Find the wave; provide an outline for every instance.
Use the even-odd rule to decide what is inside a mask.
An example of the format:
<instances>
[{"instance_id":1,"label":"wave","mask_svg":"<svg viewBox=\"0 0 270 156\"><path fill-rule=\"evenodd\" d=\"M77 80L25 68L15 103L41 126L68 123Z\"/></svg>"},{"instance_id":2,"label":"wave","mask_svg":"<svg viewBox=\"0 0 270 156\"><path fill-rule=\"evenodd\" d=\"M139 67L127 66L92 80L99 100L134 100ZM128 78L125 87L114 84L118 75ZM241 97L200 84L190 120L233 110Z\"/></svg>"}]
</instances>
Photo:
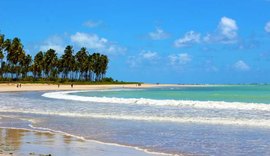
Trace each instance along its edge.
<instances>
[{"instance_id":1,"label":"wave","mask_svg":"<svg viewBox=\"0 0 270 156\"><path fill-rule=\"evenodd\" d=\"M10 127L0 126L0 129L7 129L18 130L22 130L26 131L42 133L55 134L59 134L72 137L81 140L86 141L90 141L95 143L107 145L114 146L130 148L132 148L136 150L142 151L146 153L156 155L173 156L181 156L183 155L175 154L171 154L167 153L159 152L150 151L150 150L134 146L131 146L114 143L109 143L96 140L90 140L86 139L83 137L67 133L62 131L58 131L47 128L40 127L36 127L31 124L27 125L31 128L24 128Z\"/></svg>"},{"instance_id":2,"label":"wave","mask_svg":"<svg viewBox=\"0 0 270 156\"><path fill-rule=\"evenodd\" d=\"M157 116L137 116L133 115L115 114L109 114L81 113L62 112L56 111L48 111L26 110L21 110L7 109L3 108L5 109L0 110L0 112L18 113L31 114L50 115L59 116L71 117L90 118L103 119L124 120L135 121L156 122L169 122L176 123L197 124L219 125L249 126L252 127L270 128L269 124L270 120L266 119L256 119L225 117L179 117Z\"/></svg>"},{"instance_id":3,"label":"wave","mask_svg":"<svg viewBox=\"0 0 270 156\"><path fill-rule=\"evenodd\" d=\"M44 97L56 99L70 100L86 102L108 103L109 105L110 103L117 104L127 104L140 105L161 106L166 106L183 107L203 109L223 109L244 110L250 110L255 111L253 110L264 111L270 111L270 104L256 103L233 102L217 101L203 101L181 100L158 100L142 98L127 98L105 97L91 97L83 96L73 95L69 94L71 93L81 92L79 91L65 91L63 92L54 92L44 93L42 96Z\"/></svg>"},{"instance_id":4,"label":"wave","mask_svg":"<svg viewBox=\"0 0 270 156\"><path fill-rule=\"evenodd\" d=\"M126 145L122 144L114 143L109 143L96 140L90 139L92 140L86 139L84 138L86 137L71 134L69 133L57 130L55 130L48 128L41 127L37 127L31 124L28 124L28 127L30 128L22 128L18 127L2 126L0 124L0 129L13 129L29 131L36 132L54 134L59 134L72 137L81 140L86 141L90 141L95 143L107 145L114 146L130 148L140 151L142 151L149 154L156 155L173 156L182 156L182 154L172 154L161 152L157 152L147 149L139 147ZM3 115L1 115L1 117L12 118L22 120L26 120L30 122L34 121L31 119L27 119L19 117L14 117Z\"/></svg>"},{"instance_id":5,"label":"wave","mask_svg":"<svg viewBox=\"0 0 270 156\"><path fill-rule=\"evenodd\" d=\"M132 148L136 150L142 151L146 153L156 155L173 156L181 156L183 155L177 154L171 154L167 153L159 152L150 151L150 150L134 146L125 145L116 143L112 143L104 142L96 140L90 140L83 138L85 137L75 135L61 131L53 130L49 128L38 127L34 126L31 124L27 125L33 130L39 132L45 132L53 134L56 133L61 134L67 136L73 137L84 141L89 141L94 142L100 144L108 145L113 146L124 147L128 148ZM25 129L28 130L30 129Z\"/></svg>"}]
</instances>

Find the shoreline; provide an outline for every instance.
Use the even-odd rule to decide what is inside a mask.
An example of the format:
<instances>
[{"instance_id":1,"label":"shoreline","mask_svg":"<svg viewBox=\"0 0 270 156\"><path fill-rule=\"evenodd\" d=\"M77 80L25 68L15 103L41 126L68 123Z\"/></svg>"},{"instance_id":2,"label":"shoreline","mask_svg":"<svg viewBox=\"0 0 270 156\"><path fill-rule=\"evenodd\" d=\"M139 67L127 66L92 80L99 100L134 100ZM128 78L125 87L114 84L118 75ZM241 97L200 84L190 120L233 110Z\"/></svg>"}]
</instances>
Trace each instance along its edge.
<instances>
[{"instance_id":1,"label":"shoreline","mask_svg":"<svg viewBox=\"0 0 270 156\"><path fill-rule=\"evenodd\" d=\"M170 117L171 111L171 110L175 110L176 113L179 113L179 110L174 108L170 109L169 108L168 115L170 116L160 116L163 118L158 118L161 117L154 114L149 119L147 115L143 114L137 118L137 114L136 114L132 112L129 114L117 115L117 110L116 113L111 113L112 109L111 108L113 107L108 107L108 112L112 114L107 115L110 117L105 116L108 114L104 114L105 118L114 119L118 120L118 119L122 120L125 119L130 120L130 119L134 120L135 119L151 121L156 121L161 119L167 123L167 121L171 121L173 120L179 122L183 122L181 121L187 122L198 125L197 123L200 122L200 124L198 127L202 126L203 128L207 127L212 129L212 123L216 126L221 126L226 125L224 132L226 132L227 134L226 127L228 127L228 123L232 125L232 127L235 127L237 131L240 130L245 130L245 129L250 127L251 126L255 126L259 129L263 128L262 133L262 135L265 130L261 125L263 124L267 126L267 118L263 116L261 117L258 115L258 118L253 118L254 114L255 115L257 116L258 112L262 111L263 113L264 111L267 116L267 110L269 110L269 107L264 107L264 105L246 105L248 106L242 105L237 105L233 103L231 104L233 105L229 105L226 103L221 103L220 107L219 108L219 104L215 102L218 105L213 105L207 101L211 107L205 107L208 109L205 109L199 105L202 103L195 104L191 102L191 105L189 102L189 104L195 110L198 108L199 111L206 110L207 112L203 112L197 115L200 117L195 116L193 117L184 118L181 116L176 116L171 119ZM97 144L101 146L100 143L104 146L105 151L112 148L112 145L114 148L112 149L117 149L121 147L121 150L118 150L118 153L114 150L116 154L114 155L119 155L123 154L122 151L123 150L130 150L128 149L137 150L138 150L144 153L142 154L137 154L140 155L147 155L145 154L152 155L172 155L170 156L177 155L188 155L193 152L191 151L186 151L181 149L181 152L180 149L178 152L178 148L176 145L175 149L177 149L175 154L174 155L174 150L168 150L157 147L152 148L152 146L144 146L148 144L136 144L136 142L130 142L127 140L122 141L117 138L110 140L109 138L108 140L98 137L87 137L92 135L96 135L95 131L89 135L85 135L82 133L78 133L76 132L76 128L74 129L75 131L72 131L72 127L69 126L72 125L76 125L76 123L80 123L77 121L82 121L82 126L83 128L85 123L85 128L89 127L90 129L94 127L96 131L99 131L99 129L107 126L100 125L100 126L94 121L90 124L88 125L89 120L75 120L69 123L68 121L64 126L62 126L65 128L50 126L46 126L46 124L42 124L35 124L35 120L38 123L38 121L39 117L34 115L25 115L27 116L21 115L17 115L21 117L22 118L17 119L28 121L30 121L25 123L27 124L23 124L23 128L29 129L32 130L43 131L41 132L47 131L52 133L60 137L62 137L59 135L66 136L77 138L85 141L86 142L80 146L84 147L86 143L88 146L88 141L93 143L94 142L95 144L88 147L91 148L96 147ZM43 113L43 107L39 107L42 109L35 109L37 110L32 112L32 111L27 108L32 108L36 106L36 104L34 100L32 103L30 99L30 101L31 105L27 106L25 110L18 111L18 113L34 114L36 113L41 115L45 112L50 112L46 114L48 115L49 117L50 113L59 115L59 116L63 115L64 117L55 118L57 122L53 123L56 125L61 125L61 121L66 121L64 116L73 116L80 117L81 115L87 117L92 118L90 117L99 118L103 118L101 113L101 116L95 115L95 109L94 111L92 110L97 108L95 107L94 107L85 112L90 112L87 114L88 113L83 114L82 115L80 111L73 111L75 112L69 111L54 111L59 109L58 108L58 107L51 109L46 110L45 108ZM3 115L6 113L11 115L11 116L7 116L7 118L11 117L12 118L12 115L13 109L15 113L16 111L17 105L17 101L23 105L19 106L23 106L24 103L19 101L24 101L24 95L27 95L28 98L31 99L35 97L40 97L40 94L44 92L36 92L31 90L29 90L33 92L25 92L27 93L19 92L14 92L2 93L0 94L3 99L5 99L5 97L10 97L8 101L10 100L10 103L15 99L11 108L12 109L7 109L6 110L5 105L9 103L9 102L3 102L3 107L2 109ZM102 91L104 90L99 90L97 89L102 89L106 88L106 90L113 89L114 86L115 87L120 88L115 90L123 90L118 86L120 85L113 85L113 87L107 85L98 85L100 86L95 85L91 85L92 88L89 88L89 86L87 86L86 90L94 89L97 91L93 91L96 92ZM194 89L191 87L195 87L195 89L204 89L203 87L206 87L210 85L206 85L202 86L202 88L195 86L190 86L191 88L182 85L183 86L184 87L179 89ZM77 107L78 102L74 105L71 101L71 108L75 105L75 108L77 108L73 110L84 110L84 105L83 103L81 107ZM6 120L7 122L8 123L6 126L16 127L20 128L21 125L18 121L18 126L14 126L10 121L12 120ZM214 115L219 114L217 115L222 114L228 110L231 112L230 116L224 115L223 117L222 115L217 117L215 116ZM152 87L161 87L165 85L154 85L148 84L150 85L145 86L141 86L141 88ZM128 88L126 89L131 90L134 88L134 90L138 90L140 92L148 89L138 89L140 88L136 86L134 87L133 85L133 88ZM107 130L103 132L108 132L107 138L111 136L110 131L112 127L108 126ZM209 111L208 110L212 111L212 108L215 112L209 119L208 113ZM255 131L253 127L251 127L251 132L247 132L245 135L251 134L254 133L253 130ZM238 112L247 114L247 116L239 117ZM63 105L65 107L66 102L62 102L59 108L60 109L62 109ZM29 148L29 150L33 150L30 152L34 151L37 152L39 151L35 148ZM100 105L97 110L100 109L104 110L104 105ZM76 92L77 88L71 88L75 90L71 91L62 91L65 92ZM143 132L151 132L151 128L150 131L148 131L148 128L142 130ZM171 89L177 88L175 87L169 87L167 88L170 92ZM175 86L180 87L181 85L166 85L167 86ZM216 147L221 147L221 151L225 149L220 145ZM80 129L85 130L79 126L78 131L82 130ZM131 128L136 130L137 127L131 127L133 126L129 127ZM176 128L177 131L181 131L177 126ZM52 140L57 142L57 136L56 139L52 139ZM193 111L193 112L190 113L197 113L198 111ZM181 106L186 104L181 102ZM187 110L183 109L183 113L187 112L185 111ZM108 122L103 122L106 123L111 123L109 119ZM119 136L122 136L121 131L120 131ZM193 135L187 132L187 136L189 135ZM108 154L108 156L112 156L114 154ZM54 119L53 115L52 117L49 118L54 120ZM0 125L1 125L1 121L5 121L4 119L0 121ZM208 134L212 134L212 133L211 129L209 132L211 132ZM123 107L121 104L118 108ZM50 92L54 94L58 92ZM137 100L135 104L139 104ZM146 107L138 107L141 108L148 108ZM122 124L116 126L122 127L121 125ZM77 101L79 100L75 98L73 98ZM183 134L185 134L185 132L183 129ZM195 133L198 131L194 129ZM195 150L196 152L196 147L193 147ZM190 127L192 128L191 131L195 127ZM33 86L29 85L29 88ZM56 97L60 97L58 94ZM148 102L147 102L147 104L152 104ZM160 106L156 108L160 109ZM133 109L136 111L139 109ZM42 116L40 116L40 120L41 118L42 120ZM2 128L3 128L5 124L3 124ZM229 124L229 130L231 126ZM144 140L144 137L140 138ZM247 145L244 142L243 145ZM57 86L54 86L49 89L55 87ZM67 126L68 127L64 127L66 124ZM177 139L175 142L178 143ZM182 146L179 146L179 150L181 147ZM68 154L70 154L69 151L68 149ZM0 119L1 119L1 115L0 114ZM119 130L122 130L121 127ZM135 133L130 133L133 134L137 134ZM80 87L82 86L78 86L78 88ZM267 86L268 90L269 86ZM59 89L59 93L61 92ZM171 101L169 101L170 105ZM167 108L166 106L165 104L165 108ZM112 132L112 136L114 135ZM0 135L0 139L1 141L1 137ZM226 142L230 142L230 140ZM84 92L83 90L80 91ZM34 137L33 135L30 136ZM267 136L266 139L264 140L267 140ZM47 152L50 151L49 149ZM54 104L53 101L52 104ZM225 109L225 111L222 110ZM16 120L16 117L14 117ZM170 118L170 120L167 119ZM127 108L129 107L128 105ZM10 112L12 113L7 113ZM207 113L206 115L204 114ZM4 116L2 117L5 118ZM193 120L188 120L191 119ZM100 120L95 120L98 121ZM17 123L16 121L15 124ZM209 127L207 126L210 125ZM102 140L104 141L99 141ZM0 144L3 145L5 144ZM54 147L55 148L58 146ZM1 130L1 126L0 127Z\"/></svg>"},{"instance_id":2,"label":"shoreline","mask_svg":"<svg viewBox=\"0 0 270 156\"><path fill-rule=\"evenodd\" d=\"M93 142L93 143L105 145L119 147L127 148L144 152L144 153L156 156L156 155L165 156L181 156L179 155L166 153L150 151L146 149L140 148L141 147L127 145L115 143L105 142L97 140L86 139L83 137L67 133L62 131L58 131L52 130L48 128L36 127L32 125L29 125L29 127L34 128L30 130L41 132L46 132L54 134L59 134L76 138L80 140L82 140L88 142ZM1 126L0 128L1 130ZM28 130L27 128L26 130Z\"/></svg>"},{"instance_id":3,"label":"shoreline","mask_svg":"<svg viewBox=\"0 0 270 156\"><path fill-rule=\"evenodd\" d=\"M0 127L0 132L3 134L0 137L0 156L17 155L36 155L41 156L58 155L74 155L75 153L79 155L88 155L89 152L94 155L101 156L105 155L114 156L118 156L119 154L123 154L127 156L135 156L139 155L144 156L177 156L172 154L153 152L137 147L131 146L112 143L108 143L95 140L89 140L70 134L64 132L48 130L39 130L23 128L9 127ZM70 144L73 144L72 147L67 151L71 153L69 154L65 151L69 148ZM46 136L45 138L40 136ZM68 138L68 140L65 139Z\"/></svg>"},{"instance_id":4,"label":"shoreline","mask_svg":"<svg viewBox=\"0 0 270 156\"><path fill-rule=\"evenodd\" d=\"M60 85L59 88L57 84L22 84L21 89L19 86L17 89L17 83L11 83L9 84L0 84L0 93L3 92L13 92L32 91L66 91L85 90L89 90L104 89L123 88L144 88L161 87L178 86L180 85L172 84L158 84L160 85L154 84L143 84L140 86L139 86L136 84L110 84L102 85L104 84L98 85L73 85L73 87L70 86L72 85Z\"/></svg>"},{"instance_id":5,"label":"shoreline","mask_svg":"<svg viewBox=\"0 0 270 156\"><path fill-rule=\"evenodd\" d=\"M45 133L56 136L53 140L53 142L59 142L61 137L66 136L80 140L81 140L85 143L78 145L78 149L87 145L88 145L85 150L92 150L91 154L99 156L107 155L110 156L117 156L123 154L129 156L135 156L139 155L144 156L170 156L174 154L172 154L150 151L146 149L141 148L134 146L125 145L114 143L108 143L96 140L89 140L79 136L74 135L60 131L56 131L49 129L36 127L28 125L31 128L0 127L0 132L12 131L16 131L18 133L24 133L24 135L28 141L20 142L21 145L28 150L26 151L23 149L17 149L10 146L9 142L13 142L14 138L13 137L18 135L9 136L7 140L3 144L3 134L0 138L0 155L6 156L9 155L37 155L48 156L49 154L54 155L58 155L60 154L54 154L50 152L53 149L47 150L42 142L47 143L49 139L42 140L42 138L38 138L36 141L32 139L37 137L31 133ZM160 87L177 86L179 85L167 84L162 85L150 84L143 84L142 86L138 86L134 84L116 85L75 85L72 89L70 85L61 85L58 89L58 85L46 84L23 84L21 88L17 88L15 84L0 84L0 93L6 93L42 91L67 91L90 90L98 90L120 88L145 88ZM55 149L59 146L52 145L45 145ZM38 145L33 142L40 142L38 149L36 146ZM62 155L66 155L66 151L62 150L63 154L59 153ZM66 146L62 140L61 147ZM84 155L83 153L79 153L76 155ZM81 150L79 149L74 151L77 152ZM0 123L2 118L0 117ZM43 151L41 153L38 151ZM100 148L97 150L96 148Z\"/></svg>"},{"instance_id":6,"label":"shoreline","mask_svg":"<svg viewBox=\"0 0 270 156\"><path fill-rule=\"evenodd\" d=\"M73 85L73 87L70 86L72 85L61 84L58 88L58 84L36 84L34 83L24 84L23 83L21 87L17 87L17 83L0 83L0 93L3 92L15 92L34 91L68 91L87 90L96 90L122 88L135 88L133 89L140 88L146 88L165 87L197 87L216 86L225 86L223 85L211 85L207 84L203 85L177 84L141 84L141 87L136 84L101 84L95 85L97 84L91 85Z\"/></svg>"}]
</instances>

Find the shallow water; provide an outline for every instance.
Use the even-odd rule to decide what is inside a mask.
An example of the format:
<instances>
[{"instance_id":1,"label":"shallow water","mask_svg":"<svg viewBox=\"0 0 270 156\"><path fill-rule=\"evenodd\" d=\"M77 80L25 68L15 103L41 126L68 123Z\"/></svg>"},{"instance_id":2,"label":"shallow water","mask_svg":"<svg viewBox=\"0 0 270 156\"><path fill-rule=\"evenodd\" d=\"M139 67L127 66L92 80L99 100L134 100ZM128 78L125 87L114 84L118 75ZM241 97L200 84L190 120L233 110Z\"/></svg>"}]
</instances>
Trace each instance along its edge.
<instances>
[{"instance_id":1,"label":"shallow water","mask_svg":"<svg viewBox=\"0 0 270 156\"><path fill-rule=\"evenodd\" d=\"M223 86L221 87L168 88L133 90L128 89L124 90L120 89L111 91L71 92L55 92L47 94L43 92L5 93L0 93L0 99L6 99L0 101L0 114L28 120L32 121L31 125L35 127L48 128L52 130L61 131L89 139L138 147L151 151L171 153L178 153L212 155L270 155L270 104L269 86Z\"/></svg>"}]
</instances>

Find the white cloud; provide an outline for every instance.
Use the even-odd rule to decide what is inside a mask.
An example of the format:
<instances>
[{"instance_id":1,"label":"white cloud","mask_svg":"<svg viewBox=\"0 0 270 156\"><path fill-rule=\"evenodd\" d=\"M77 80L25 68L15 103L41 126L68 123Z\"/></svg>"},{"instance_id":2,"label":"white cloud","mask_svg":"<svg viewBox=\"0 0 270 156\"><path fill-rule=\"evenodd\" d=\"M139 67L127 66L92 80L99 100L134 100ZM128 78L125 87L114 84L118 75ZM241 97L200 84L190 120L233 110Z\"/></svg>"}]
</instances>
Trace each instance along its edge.
<instances>
[{"instance_id":1,"label":"white cloud","mask_svg":"<svg viewBox=\"0 0 270 156\"><path fill-rule=\"evenodd\" d=\"M76 34L70 36L71 40L71 41L79 45L80 46L90 48L97 49L101 48L100 49L106 48L105 47L108 42L108 40L104 38L100 38L98 35L94 34L89 34L77 32Z\"/></svg>"},{"instance_id":2,"label":"white cloud","mask_svg":"<svg viewBox=\"0 0 270 156\"><path fill-rule=\"evenodd\" d=\"M103 21L96 21L88 20L90 21L86 21L86 22L82 24L85 26L91 28L99 26L102 22Z\"/></svg>"},{"instance_id":3,"label":"white cloud","mask_svg":"<svg viewBox=\"0 0 270 156\"><path fill-rule=\"evenodd\" d=\"M144 51L144 50L138 55L140 56L144 59L151 60L158 58L158 56L157 52L148 51Z\"/></svg>"},{"instance_id":4,"label":"white cloud","mask_svg":"<svg viewBox=\"0 0 270 156\"><path fill-rule=\"evenodd\" d=\"M268 22L267 22L264 28L266 32L270 33L270 21Z\"/></svg>"},{"instance_id":5,"label":"white cloud","mask_svg":"<svg viewBox=\"0 0 270 156\"><path fill-rule=\"evenodd\" d=\"M157 27L155 32L151 32L148 34L151 39L154 40L158 40L167 39L169 36L170 35L163 30L159 28L158 29Z\"/></svg>"},{"instance_id":6,"label":"white cloud","mask_svg":"<svg viewBox=\"0 0 270 156\"><path fill-rule=\"evenodd\" d=\"M147 64L149 65L157 63L157 62L159 59L160 58L157 52L152 51L148 50L149 51L144 50L143 49L140 53L135 56L132 56L128 57L127 62L128 63L130 67L137 67L142 65L146 63Z\"/></svg>"},{"instance_id":7,"label":"white cloud","mask_svg":"<svg viewBox=\"0 0 270 156\"><path fill-rule=\"evenodd\" d=\"M235 20L227 17L222 17L220 22L219 25L219 29L221 34L228 39L235 39L237 37L237 33L238 27Z\"/></svg>"},{"instance_id":8,"label":"white cloud","mask_svg":"<svg viewBox=\"0 0 270 156\"><path fill-rule=\"evenodd\" d=\"M238 61L234 64L234 66L235 70L242 71L249 71L250 69L249 65L244 62L245 61L240 60Z\"/></svg>"},{"instance_id":9,"label":"white cloud","mask_svg":"<svg viewBox=\"0 0 270 156\"><path fill-rule=\"evenodd\" d=\"M117 54L122 53L126 51L126 48L121 47L112 42L111 42L107 39L99 36L95 34L90 34L78 32L75 34L70 36L71 41L81 47L84 47L95 50L99 50L101 52L112 54Z\"/></svg>"},{"instance_id":10,"label":"white cloud","mask_svg":"<svg viewBox=\"0 0 270 156\"><path fill-rule=\"evenodd\" d=\"M190 55L186 53L182 53L178 54L173 54L168 56L169 60L171 65L184 65L188 63L192 60Z\"/></svg>"},{"instance_id":11,"label":"white cloud","mask_svg":"<svg viewBox=\"0 0 270 156\"><path fill-rule=\"evenodd\" d=\"M63 53L64 49L65 49L64 45L64 41L63 40L60 36L55 35L51 37L50 37L40 45L39 50L44 51L46 51L50 49L54 49L57 53Z\"/></svg>"},{"instance_id":12,"label":"white cloud","mask_svg":"<svg viewBox=\"0 0 270 156\"><path fill-rule=\"evenodd\" d=\"M216 43L227 44L233 44L238 42L239 41L238 36L238 27L236 22L234 19L230 18L224 16L224 17L221 18L216 31L212 33L208 33L202 37L200 33L199 33L192 31L187 32L183 37L178 39L174 42L174 46L177 47L181 47L188 46L192 44L201 43L207 43L212 44ZM270 23L269 25L269 32L270 30Z\"/></svg>"},{"instance_id":13,"label":"white cloud","mask_svg":"<svg viewBox=\"0 0 270 156\"><path fill-rule=\"evenodd\" d=\"M193 31L191 31L187 32L184 36L184 37L177 39L174 43L175 47L182 47L187 46L193 43L199 43L200 41L200 33L197 33Z\"/></svg>"},{"instance_id":14,"label":"white cloud","mask_svg":"<svg viewBox=\"0 0 270 156\"><path fill-rule=\"evenodd\" d=\"M237 43L238 37L238 32L237 34L238 28L236 21L234 19L226 17L222 17L219 23L218 27L217 32L213 33L209 33L207 34L203 37L203 41L206 43L217 43L230 44Z\"/></svg>"}]
</instances>

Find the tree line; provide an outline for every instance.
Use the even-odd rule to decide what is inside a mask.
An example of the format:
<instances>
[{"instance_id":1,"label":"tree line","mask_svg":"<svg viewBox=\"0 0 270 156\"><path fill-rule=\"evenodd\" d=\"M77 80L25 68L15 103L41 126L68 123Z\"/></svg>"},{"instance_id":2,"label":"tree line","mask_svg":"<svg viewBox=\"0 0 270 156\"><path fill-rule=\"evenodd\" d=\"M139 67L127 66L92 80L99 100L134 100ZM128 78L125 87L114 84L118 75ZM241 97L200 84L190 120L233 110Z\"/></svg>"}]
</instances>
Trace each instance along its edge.
<instances>
[{"instance_id":1,"label":"tree line","mask_svg":"<svg viewBox=\"0 0 270 156\"><path fill-rule=\"evenodd\" d=\"M0 34L0 80L24 80L31 79L36 80L43 79L53 81L60 80L76 81L74 80L83 81L100 81L104 79L107 71L108 67L109 60L107 56L99 53L94 53L90 54L84 46L78 52L74 53L74 48L70 45L66 46L65 50L61 56L58 56L54 49L48 49L46 52L40 51L33 57L25 52L23 45L18 37L12 39L5 39L5 35Z\"/></svg>"}]
</instances>

